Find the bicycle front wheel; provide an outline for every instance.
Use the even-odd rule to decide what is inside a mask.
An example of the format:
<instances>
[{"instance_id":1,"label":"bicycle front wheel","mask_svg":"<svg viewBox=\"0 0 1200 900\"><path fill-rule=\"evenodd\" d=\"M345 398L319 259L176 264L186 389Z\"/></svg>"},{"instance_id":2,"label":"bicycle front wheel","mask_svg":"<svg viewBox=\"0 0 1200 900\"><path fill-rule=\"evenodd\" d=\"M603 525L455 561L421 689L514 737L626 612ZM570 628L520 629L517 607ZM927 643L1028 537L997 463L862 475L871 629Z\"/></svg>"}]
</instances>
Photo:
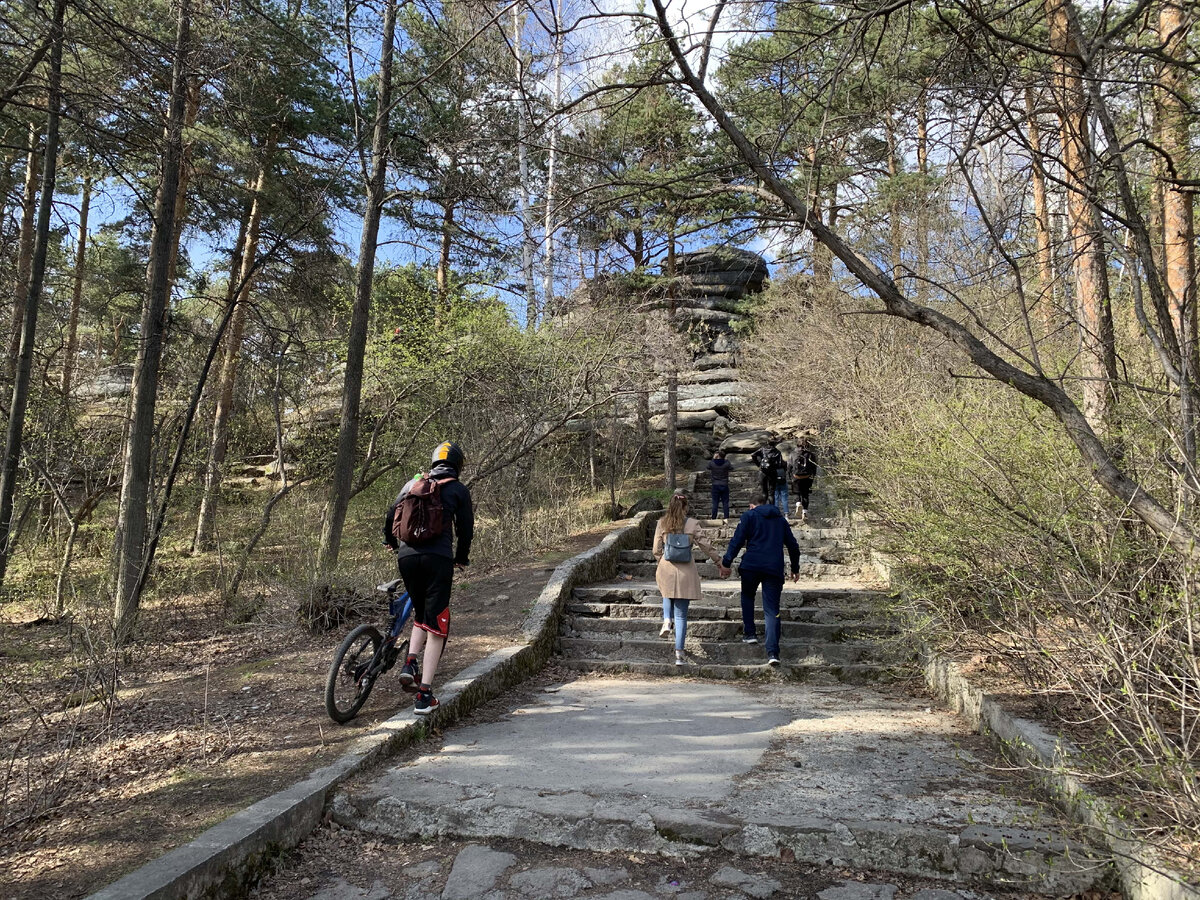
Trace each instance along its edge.
<instances>
[{"instance_id":1,"label":"bicycle front wheel","mask_svg":"<svg viewBox=\"0 0 1200 900\"><path fill-rule=\"evenodd\" d=\"M327 678L325 692L325 705L330 718L339 723L345 723L353 719L370 694L378 671L372 671L372 662L383 641L380 631L374 625L364 624L357 627L348 634L339 647L332 662Z\"/></svg>"}]
</instances>

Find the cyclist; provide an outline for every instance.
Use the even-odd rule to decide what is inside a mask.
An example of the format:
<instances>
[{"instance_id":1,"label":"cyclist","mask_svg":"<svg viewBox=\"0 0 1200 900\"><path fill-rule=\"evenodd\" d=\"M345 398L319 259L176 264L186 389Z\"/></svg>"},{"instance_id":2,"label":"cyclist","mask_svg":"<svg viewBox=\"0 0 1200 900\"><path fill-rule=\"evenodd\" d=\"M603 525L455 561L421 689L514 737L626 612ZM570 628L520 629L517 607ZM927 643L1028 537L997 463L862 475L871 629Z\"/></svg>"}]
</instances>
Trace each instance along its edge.
<instances>
[{"instance_id":1,"label":"cyclist","mask_svg":"<svg viewBox=\"0 0 1200 900\"><path fill-rule=\"evenodd\" d=\"M398 677L404 689L415 694L414 713L419 716L427 715L438 708L439 702L432 692L432 685L448 635L449 607L454 570L468 567L474 524L471 493L458 479L464 463L463 452L456 443L444 442L434 450L429 474L409 480L387 511L383 525L385 543L396 551L399 573L414 604L414 620L409 653ZM428 518L432 510L435 525L420 539L401 540L403 516L408 512L411 520L418 513ZM420 502L426 505L421 511L414 509ZM422 666L416 662L423 649Z\"/></svg>"}]
</instances>

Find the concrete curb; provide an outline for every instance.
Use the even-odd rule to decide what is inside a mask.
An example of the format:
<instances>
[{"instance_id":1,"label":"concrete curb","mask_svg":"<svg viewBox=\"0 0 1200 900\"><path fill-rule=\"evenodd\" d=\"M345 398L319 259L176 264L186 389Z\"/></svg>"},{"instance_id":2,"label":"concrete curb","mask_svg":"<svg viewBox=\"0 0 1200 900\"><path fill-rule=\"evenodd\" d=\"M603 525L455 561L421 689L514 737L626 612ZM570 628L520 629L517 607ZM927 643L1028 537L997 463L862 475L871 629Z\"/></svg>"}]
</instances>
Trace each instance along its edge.
<instances>
[{"instance_id":1,"label":"concrete curb","mask_svg":"<svg viewBox=\"0 0 1200 900\"><path fill-rule=\"evenodd\" d=\"M272 857L296 846L318 826L336 787L374 762L424 738L432 727L445 727L488 700L540 670L551 656L564 605L577 585L615 577L620 550L642 548L661 511L638 514L631 523L608 534L597 546L558 565L524 621L521 644L502 649L467 668L439 691L440 709L425 721L415 719L407 708L360 738L344 756L287 789L267 797L209 829L194 840L145 865L90 896L89 900L186 900L243 896L246 885L258 876Z\"/></svg>"},{"instance_id":2,"label":"concrete curb","mask_svg":"<svg viewBox=\"0 0 1200 900\"><path fill-rule=\"evenodd\" d=\"M1112 852L1122 892L1129 900L1198 900L1200 891L1186 883L1182 875L1162 865L1152 850L1123 824L1115 807L1091 792L1073 772L1074 747L1035 722L1012 716L993 698L969 682L956 663L928 649L925 653L924 670L926 681L937 696L981 733L993 736L1002 744L1006 755L1031 769L1036 779L1051 791L1059 804L1075 821L1086 826Z\"/></svg>"},{"instance_id":3,"label":"concrete curb","mask_svg":"<svg viewBox=\"0 0 1200 900\"><path fill-rule=\"evenodd\" d=\"M1070 743L1035 722L1011 715L992 697L971 683L955 662L925 646L921 649L925 681L940 700L963 717L980 733L994 737L1008 757L1029 768L1040 783L1051 791L1057 803L1078 823L1087 827L1098 841L1112 853L1121 891L1128 900L1200 900L1200 889L1187 884L1182 875L1163 865L1153 850L1122 823L1118 808L1091 792L1075 773L1082 767L1072 764L1078 752ZM872 550L869 561L885 582L890 582L894 558Z\"/></svg>"}]
</instances>

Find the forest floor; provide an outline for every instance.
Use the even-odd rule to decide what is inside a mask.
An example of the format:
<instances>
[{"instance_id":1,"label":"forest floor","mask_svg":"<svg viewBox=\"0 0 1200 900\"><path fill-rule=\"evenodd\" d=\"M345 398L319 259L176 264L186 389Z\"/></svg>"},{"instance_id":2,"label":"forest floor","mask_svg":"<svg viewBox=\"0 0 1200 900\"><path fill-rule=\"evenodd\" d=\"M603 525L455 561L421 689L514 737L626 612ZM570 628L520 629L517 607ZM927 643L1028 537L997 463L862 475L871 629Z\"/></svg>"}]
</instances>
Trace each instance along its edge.
<instances>
[{"instance_id":1,"label":"forest floor","mask_svg":"<svg viewBox=\"0 0 1200 900\"><path fill-rule=\"evenodd\" d=\"M349 625L316 635L295 619L296 602L270 604L279 614L262 613L249 625L231 625L219 601L174 598L168 608L146 607L141 620L144 637L115 659L89 659L80 650L80 627L45 619L33 608L14 603L2 608L0 627L0 824L0 894L9 899L82 897L195 836L222 819L336 759L356 739L412 702L393 677L382 680L361 715L346 727L333 724L324 711L323 686L331 655ZM452 634L437 681L444 683L472 663L515 641L526 613L557 563L597 543L613 526L606 524L563 540L557 550L517 563L471 571L455 584Z\"/></svg>"}]
</instances>

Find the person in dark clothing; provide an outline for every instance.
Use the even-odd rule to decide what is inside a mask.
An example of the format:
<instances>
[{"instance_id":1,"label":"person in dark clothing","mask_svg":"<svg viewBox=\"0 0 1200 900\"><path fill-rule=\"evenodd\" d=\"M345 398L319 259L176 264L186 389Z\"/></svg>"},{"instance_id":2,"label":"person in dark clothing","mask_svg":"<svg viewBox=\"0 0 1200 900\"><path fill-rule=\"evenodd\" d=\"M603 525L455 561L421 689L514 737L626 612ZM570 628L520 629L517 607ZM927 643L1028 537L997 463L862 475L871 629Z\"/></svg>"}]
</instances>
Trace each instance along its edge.
<instances>
[{"instance_id":1,"label":"person in dark clothing","mask_svg":"<svg viewBox=\"0 0 1200 900\"><path fill-rule=\"evenodd\" d=\"M745 551L739 566L743 623L743 642L757 643L754 609L756 592L761 584L765 624L765 647L769 665L777 666L780 662L780 634L779 611L784 578L783 550L786 546L791 564L792 580L799 581L799 545L786 520L775 505L768 505L764 493L752 498L750 509L742 515L732 540L721 562L722 575L727 571L744 545Z\"/></svg>"},{"instance_id":2,"label":"person in dark clothing","mask_svg":"<svg viewBox=\"0 0 1200 900\"><path fill-rule=\"evenodd\" d=\"M411 544L398 540L393 527L401 504L421 477L408 481L387 511L383 525L384 542L396 551L399 573L414 604L414 619L409 652L399 675L403 690L415 693L414 713L425 716L438 708L439 702L433 694L432 685L448 635L449 607L454 570L468 567L474 524L472 500L469 490L458 480L464 460L462 451L456 444L445 442L435 449L428 477L438 482L443 524L441 533L424 542ZM422 665L418 667L417 659L424 649Z\"/></svg>"},{"instance_id":3,"label":"person in dark clothing","mask_svg":"<svg viewBox=\"0 0 1200 900\"><path fill-rule=\"evenodd\" d=\"M719 504L723 506L723 518L727 519L729 515L729 476L732 466L726 459L725 451L717 450L707 466L711 479L712 509L710 518L716 519Z\"/></svg>"},{"instance_id":4,"label":"person in dark clothing","mask_svg":"<svg viewBox=\"0 0 1200 900\"><path fill-rule=\"evenodd\" d=\"M806 521L811 489L817 472L816 452L809 439L806 435L790 456L788 462L788 477L798 498L795 512L801 522Z\"/></svg>"},{"instance_id":5,"label":"person in dark clothing","mask_svg":"<svg viewBox=\"0 0 1200 900\"><path fill-rule=\"evenodd\" d=\"M782 453L778 450L777 441L771 440L767 447L758 449L751 455L751 459L758 465L761 475L761 488L768 501L775 503L785 517L788 510L786 473L787 465Z\"/></svg>"}]
</instances>

